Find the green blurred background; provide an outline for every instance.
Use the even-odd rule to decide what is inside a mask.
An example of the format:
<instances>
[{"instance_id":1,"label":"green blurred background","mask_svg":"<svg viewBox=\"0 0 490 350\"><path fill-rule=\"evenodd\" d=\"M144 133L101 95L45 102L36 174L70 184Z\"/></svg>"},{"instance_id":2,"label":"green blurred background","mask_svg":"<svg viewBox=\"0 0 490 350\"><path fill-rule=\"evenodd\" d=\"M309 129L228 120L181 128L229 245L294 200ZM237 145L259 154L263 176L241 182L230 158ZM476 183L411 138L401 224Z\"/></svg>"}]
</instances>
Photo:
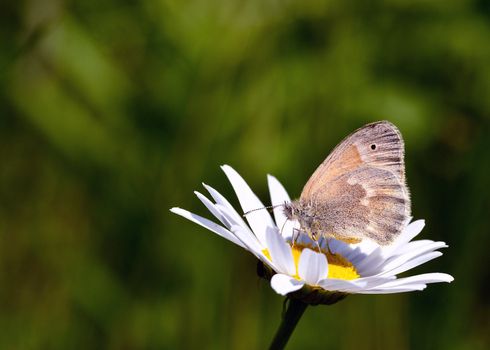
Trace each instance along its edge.
<instances>
[{"instance_id":1,"label":"green blurred background","mask_svg":"<svg viewBox=\"0 0 490 350\"><path fill-rule=\"evenodd\" d=\"M279 323L283 299L256 275L253 256L207 231L168 212L175 205L208 215L192 191L201 189L202 180L237 202L219 164L232 164L267 203L266 173L275 174L295 198L316 166L346 134L368 122L387 118L400 128L406 140L408 180L413 199L413 216L428 221L421 238L446 241L450 246L442 257L416 269L415 273L442 271L454 275L454 283L433 285L423 292L383 296L353 296L333 306L309 308L292 337L289 349L488 349L490 345L489 267L490 223L490 3L486 1L269 1L173 1L159 0L131 1L8 0L0 2L0 349L262 349L268 345Z\"/></svg>"}]
</instances>

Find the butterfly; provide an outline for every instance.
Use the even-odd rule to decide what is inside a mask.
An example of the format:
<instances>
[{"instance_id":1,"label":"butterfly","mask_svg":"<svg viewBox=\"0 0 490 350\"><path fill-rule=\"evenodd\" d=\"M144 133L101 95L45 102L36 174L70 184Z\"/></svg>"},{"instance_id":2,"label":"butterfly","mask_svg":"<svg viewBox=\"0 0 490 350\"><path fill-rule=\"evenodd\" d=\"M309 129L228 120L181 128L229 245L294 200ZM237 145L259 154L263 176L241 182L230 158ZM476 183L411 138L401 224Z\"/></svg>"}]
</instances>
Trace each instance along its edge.
<instances>
[{"instance_id":1,"label":"butterfly","mask_svg":"<svg viewBox=\"0 0 490 350\"><path fill-rule=\"evenodd\" d=\"M313 239L317 240L321 237L333 238L350 243L356 243L366 238L374 241L380 245L389 245L399 235L410 216L410 196L406 181L404 161L404 144L402 136L396 126L386 120L365 125L348 136L337 146L316 170L305 185L299 199L284 205L284 213L289 220L298 220L301 230L305 232Z\"/></svg>"}]
</instances>

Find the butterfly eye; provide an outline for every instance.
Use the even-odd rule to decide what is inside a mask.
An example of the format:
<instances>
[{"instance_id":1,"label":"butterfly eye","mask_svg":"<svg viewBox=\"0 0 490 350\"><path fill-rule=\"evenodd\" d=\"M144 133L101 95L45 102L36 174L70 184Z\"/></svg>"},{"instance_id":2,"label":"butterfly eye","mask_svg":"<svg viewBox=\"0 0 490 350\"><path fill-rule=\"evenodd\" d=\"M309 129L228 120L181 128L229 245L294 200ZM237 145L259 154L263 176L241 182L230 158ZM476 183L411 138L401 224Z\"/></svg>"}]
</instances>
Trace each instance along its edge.
<instances>
[{"instance_id":1,"label":"butterfly eye","mask_svg":"<svg viewBox=\"0 0 490 350\"><path fill-rule=\"evenodd\" d=\"M370 146L371 150L375 150L376 149L376 145L374 144L373 144Z\"/></svg>"}]
</instances>

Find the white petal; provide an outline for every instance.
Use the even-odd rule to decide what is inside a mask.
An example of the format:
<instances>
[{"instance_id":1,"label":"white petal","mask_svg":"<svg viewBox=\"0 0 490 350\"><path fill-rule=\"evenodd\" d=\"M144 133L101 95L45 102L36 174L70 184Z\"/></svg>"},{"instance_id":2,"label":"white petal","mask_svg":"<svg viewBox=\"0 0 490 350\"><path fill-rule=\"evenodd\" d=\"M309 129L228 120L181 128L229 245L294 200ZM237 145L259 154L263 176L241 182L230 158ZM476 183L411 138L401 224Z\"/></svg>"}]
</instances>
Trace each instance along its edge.
<instances>
[{"instance_id":1,"label":"white petal","mask_svg":"<svg viewBox=\"0 0 490 350\"><path fill-rule=\"evenodd\" d=\"M380 247L377 243L369 239L365 239L361 241L361 242L353 244L348 244L348 245L351 250L355 249L366 255L370 255L372 252Z\"/></svg>"},{"instance_id":2,"label":"white petal","mask_svg":"<svg viewBox=\"0 0 490 350\"><path fill-rule=\"evenodd\" d=\"M422 231L425 226L425 220L421 219L413 222L407 225L407 227L403 230L402 235L398 238L397 242L404 242L402 241L408 242L412 240L414 238Z\"/></svg>"},{"instance_id":3,"label":"white petal","mask_svg":"<svg viewBox=\"0 0 490 350\"><path fill-rule=\"evenodd\" d=\"M262 249L256 239L256 238L247 226L232 225L230 232L221 226L205 218L204 218L180 208L172 208L171 211L176 214L180 215L208 229L229 240L252 253L254 255L260 260L272 267L274 270L278 270L276 266L263 254Z\"/></svg>"},{"instance_id":4,"label":"white petal","mask_svg":"<svg viewBox=\"0 0 490 350\"><path fill-rule=\"evenodd\" d=\"M271 175L267 175L268 185L271 198L271 202L273 206L277 205L281 205L285 203L289 203L291 201L288 194L282 185L275 177ZM283 222L286 218L282 210L279 210L278 213ZM279 227L279 223L283 224L279 220L275 222L277 222ZM275 216L277 220L277 216L275 215Z\"/></svg>"},{"instance_id":5,"label":"white petal","mask_svg":"<svg viewBox=\"0 0 490 350\"><path fill-rule=\"evenodd\" d=\"M264 208L265 207L255 194L253 192L244 180L234 169L227 165L223 165L222 168L228 178L234 189L244 212L247 212L256 209ZM260 242L265 246L266 240L266 232L268 227L275 227L274 223L267 210L263 209L261 210L256 210L251 212L246 215L247 221Z\"/></svg>"},{"instance_id":6,"label":"white petal","mask_svg":"<svg viewBox=\"0 0 490 350\"><path fill-rule=\"evenodd\" d=\"M263 246L261 246L247 224L243 220L240 216L229 203L229 202L216 191L210 187L204 184L213 197L219 204L214 205L203 195L196 191L195 192L198 197L215 216L226 225L229 229L233 227L234 229L230 230L237 238L253 251L262 253ZM237 230L237 226L244 228L239 231Z\"/></svg>"},{"instance_id":7,"label":"white petal","mask_svg":"<svg viewBox=\"0 0 490 350\"><path fill-rule=\"evenodd\" d=\"M291 237L292 235L294 223L288 219L284 214L284 207L282 204L291 202L290 198L288 194L280 182L272 175L267 175L268 183L271 199L271 204L274 206L278 206L273 209L273 211L276 224L281 231L281 234L285 237Z\"/></svg>"},{"instance_id":8,"label":"white petal","mask_svg":"<svg viewBox=\"0 0 490 350\"><path fill-rule=\"evenodd\" d=\"M311 285L317 285L319 280L327 278L328 272L328 265L326 256L323 254L315 252L311 249L305 248L302 252L299 259L298 266L298 273L301 279L305 281Z\"/></svg>"},{"instance_id":9,"label":"white petal","mask_svg":"<svg viewBox=\"0 0 490 350\"><path fill-rule=\"evenodd\" d=\"M382 263L379 263L379 261L375 263L373 263L373 264L361 269L360 269L356 267L357 270L360 275L363 276L369 277L370 276L375 276L379 275L382 271L381 267Z\"/></svg>"},{"instance_id":10,"label":"white petal","mask_svg":"<svg viewBox=\"0 0 490 350\"><path fill-rule=\"evenodd\" d=\"M224 224L228 229L231 227L232 223L228 220L222 215L221 214L212 202L206 197L197 191L194 191L194 192L198 198L214 216Z\"/></svg>"},{"instance_id":11,"label":"white petal","mask_svg":"<svg viewBox=\"0 0 490 350\"><path fill-rule=\"evenodd\" d=\"M393 281L388 282L379 286L379 288L404 287L408 285L417 284L422 284L444 282L451 282L455 279L453 277L447 274L441 273L428 273L426 274L422 274L408 277L404 278L400 278Z\"/></svg>"},{"instance_id":12,"label":"white petal","mask_svg":"<svg viewBox=\"0 0 490 350\"><path fill-rule=\"evenodd\" d=\"M279 273L285 273L291 276L295 275L296 271L292 251L290 246L284 239L280 234L276 228L269 228L266 233L267 246L273 263L279 268Z\"/></svg>"},{"instance_id":13,"label":"white petal","mask_svg":"<svg viewBox=\"0 0 490 350\"><path fill-rule=\"evenodd\" d=\"M379 286L383 285L388 282L396 280L396 276L385 276L381 277L371 276L370 277L362 278L355 280L352 281L357 284L362 281L363 282L362 289L372 289Z\"/></svg>"},{"instance_id":14,"label":"white petal","mask_svg":"<svg viewBox=\"0 0 490 350\"><path fill-rule=\"evenodd\" d=\"M423 264L438 257L444 255L440 252L436 251L437 252L431 252L417 257L405 263L394 269L385 271L379 274L379 276L383 276L396 275L404 272Z\"/></svg>"},{"instance_id":15,"label":"white petal","mask_svg":"<svg viewBox=\"0 0 490 350\"><path fill-rule=\"evenodd\" d=\"M262 254L262 247L252 232L249 228L238 225L233 225L230 229L231 233L241 242L245 245L247 249L251 251L255 254Z\"/></svg>"},{"instance_id":16,"label":"white petal","mask_svg":"<svg viewBox=\"0 0 490 350\"><path fill-rule=\"evenodd\" d=\"M278 294L285 295L292 292L296 291L302 288L304 284L304 281L299 281L289 276L282 274L275 274L271 280L271 286Z\"/></svg>"},{"instance_id":17,"label":"white petal","mask_svg":"<svg viewBox=\"0 0 490 350\"><path fill-rule=\"evenodd\" d=\"M368 255L359 254L358 256L351 260L351 261L355 266L358 272L363 276L367 276L371 275L370 271L374 270L374 269L382 264L387 259L382 255L383 251L381 247L378 247Z\"/></svg>"},{"instance_id":18,"label":"white petal","mask_svg":"<svg viewBox=\"0 0 490 350\"><path fill-rule=\"evenodd\" d=\"M444 273L429 273L422 275L427 279L422 283L434 283L443 282L450 283L454 281L454 277L448 274Z\"/></svg>"},{"instance_id":19,"label":"white petal","mask_svg":"<svg viewBox=\"0 0 490 350\"><path fill-rule=\"evenodd\" d=\"M360 278L352 280L345 280L341 279L329 278L319 281L318 285L327 290L334 291L341 291L349 293L358 293L359 291L374 288L396 279L395 277L391 276L387 277L372 277Z\"/></svg>"},{"instance_id":20,"label":"white petal","mask_svg":"<svg viewBox=\"0 0 490 350\"><path fill-rule=\"evenodd\" d=\"M243 218L235 209L224 196L223 197L220 193L210 186L203 183L204 188L205 187L217 204L222 206L226 208L229 216L232 217L234 222L239 225L248 226L243 219Z\"/></svg>"},{"instance_id":21,"label":"white petal","mask_svg":"<svg viewBox=\"0 0 490 350\"><path fill-rule=\"evenodd\" d=\"M245 244L247 250L254 254L257 258L267 265L271 267L276 272L281 270L276 264L267 257L265 255L256 239L251 230L245 227L238 225L234 225L231 229L232 233L241 241Z\"/></svg>"},{"instance_id":22,"label":"white petal","mask_svg":"<svg viewBox=\"0 0 490 350\"><path fill-rule=\"evenodd\" d=\"M362 290L357 293L361 294L392 294L399 293L416 291L420 291L426 288L426 284L422 284L418 285L413 285L402 288L394 288L378 289Z\"/></svg>"},{"instance_id":23,"label":"white petal","mask_svg":"<svg viewBox=\"0 0 490 350\"><path fill-rule=\"evenodd\" d=\"M223 222L226 222L229 226L229 230L238 240L244 244L246 248L254 253L258 253L262 254L264 247L260 244L255 236L248 226L244 222L243 225L237 224L234 220L234 218L228 209L223 206L219 204L214 205L214 209L218 213L215 215L222 217Z\"/></svg>"},{"instance_id":24,"label":"white petal","mask_svg":"<svg viewBox=\"0 0 490 350\"><path fill-rule=\"evenodd\" d=\"M371 276L383 273L383 271L391 271L394 269L387 268L388 264L392 266L399 264L404 265L403 261L408 259L409 262L413 260L411 252L431 251L432 250L447 247L444 242L436 242L429 240L422 240L418 241L409 242L395 251L392 256L385 257L383 250L375 260L371 256L355 265L360 275L365 276ZM427 253L424 253L417 256L415 259L425 255ZM401 258L402 254L405 258ZM398 267L394 268L398 270Z\"/></svg>"},{"instance_id":25,"label":"white petal","mask_svg":"<svg viewBox=\"0 0 490 350\"><path fill-rule=\"evenodd\" d=\"M425 220L416 220L405 227L405 228L395 241L391 246L387 247L386 252L390 253L394 251L399 247L403 246L417 236L421 232L425 225Z\"/></svg>"},{"instance_id":26,"label":"white petal","mask_svg":"<svg viewBox=\"0 0 490 350\"><path fill-rule=\"evenodd\" d=\"M346 243L340 240L337 240L332 238L328 240L328 244L331 251L331 252L340 254L341 255L346 258L348 258L346 256L347 254L352 252L353 249Z\"/></svg>"},{"instance_id":27,"label":"white petal","mask_svg":"<svg viewBox=\"0 0 490 350\"><path fill-rule=\"evenodd\" d=\"M226 207L220 204L215 204L215 208L219 211L225 220L230 223L231 226L236 225L236 226L240 226L250 231L257 241L257 239L254 233L253 233L248 225L242 220L237 220L237 219L233 212L232 212Z\"/></svg>"},{"instance_id":28,"label":"white petal","mask_svg":"<svg viewBox=\"0 0 490 350\"><path fill-rule=\"evenodd\" d=\"M320 286L324 289L330 291L341 291L351 293L357 292L357 291L362 289L365 286L366 282L362 282L348 281L347 280L327 278L319 281L318 284Z\"/></svg>"},{"instance_id":29,"label":"white petal","mask_svg":"<svg viewBox=\"0 0 490 350\"><path fill-rule=\"evenodd\" d=\"M394 251L392 255L395 256L401 255L406 253L412 250L418 249L429 244L431 244L435 242L431 240L418 240L416 241L412 241L399 247Z\"/></svg>"},{"instance_id":30,"label":"white petal","mask_svg":"<svg viewBox=\"0 0 490 350\"><path fill-rule=\"evenodd\" d=\"M382 267L382 271L389 271L400 266L416 257L446 246L444 242L433 242L433 243L426 245L422 247L419 247L408 252L393 259L388 260Z\"/></svg>"},{"instance_id":31,"label":"white petal","mask_svg":"<svg viewBox=\"0 0 490 350\"><path fill-rule=\"evenodd\" d=\"M367 253L362 252L359 247L355 247L355 248L348 244L337 240L329 239L329 246L332 252L339 254L354 265L361 276L365 275L359 270L358 266L364 259L368 257Z\"/></svg>"},{"instance_id":32,"label":"white petal","mask_svg":"<svg viewBox=\"0 0 490 350\"><path fill-rule=\"evenodd\" d=\"M391 256L399 253L399 249L405 247L410 240L411 240L421 232L425 224L425 220L418 220L409 224L408 224L393 244L382 247L370 240L364 240L357 244L351 244L351 247L360 248L361 252L370 257L361 269L368 269L372 270L379 266L382 261L387 259ZM350 261L358 267L356 262ZM371 255L376 251L377 255Z\"/></svg>"},{"instance_id":33,"label":"white petal","mask_svg":"<svg viewBox=\"0 0 490 350\"><path fill-rule=\"evenodd\" d=\"M243 248L247 247L239 240L229 231L223 227L207 219L183 209L174 207L170 211L187 219L201 226L206 228L222 237L227 239Z\"/></svg>"}]
</instances>

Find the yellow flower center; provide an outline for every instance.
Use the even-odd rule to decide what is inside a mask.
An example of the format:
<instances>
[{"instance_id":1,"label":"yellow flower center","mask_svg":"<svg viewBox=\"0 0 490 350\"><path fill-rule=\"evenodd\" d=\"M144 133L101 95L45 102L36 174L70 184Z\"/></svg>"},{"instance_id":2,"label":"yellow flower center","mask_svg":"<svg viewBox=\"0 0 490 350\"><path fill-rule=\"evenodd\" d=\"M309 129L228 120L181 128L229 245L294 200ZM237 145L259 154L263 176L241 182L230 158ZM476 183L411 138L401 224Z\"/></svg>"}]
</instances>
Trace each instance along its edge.
<instances>
[{"instance_id":1,"label":"yellow flower center","mask_svg":"<svg viewBox=\"0 0 490 350\"><path fill-rule=\"evenodd\" d=\"M327 257L328 265L328 278L333 278L347 280L352 280L360 277L360 276L355 268L352 263L339 254L333 253L329 251L326 252L322 250L321 253ZM295 265L296 269L296 273L293 277L300 280L298 272L298 264L301 253L304 248L308 248L318 252L318 247L305 246L296 244L292 248L292 252ZM265 249L261 252L271 261L269 250Z\"/></svg>"}]
</instances>

